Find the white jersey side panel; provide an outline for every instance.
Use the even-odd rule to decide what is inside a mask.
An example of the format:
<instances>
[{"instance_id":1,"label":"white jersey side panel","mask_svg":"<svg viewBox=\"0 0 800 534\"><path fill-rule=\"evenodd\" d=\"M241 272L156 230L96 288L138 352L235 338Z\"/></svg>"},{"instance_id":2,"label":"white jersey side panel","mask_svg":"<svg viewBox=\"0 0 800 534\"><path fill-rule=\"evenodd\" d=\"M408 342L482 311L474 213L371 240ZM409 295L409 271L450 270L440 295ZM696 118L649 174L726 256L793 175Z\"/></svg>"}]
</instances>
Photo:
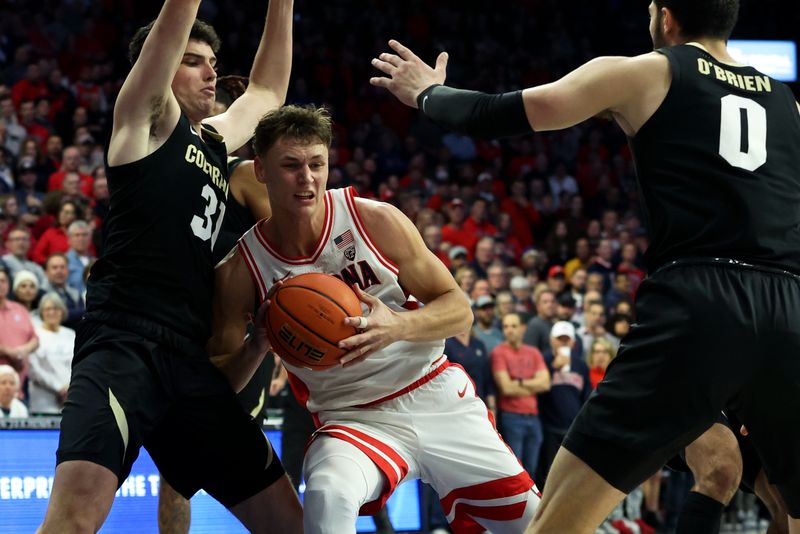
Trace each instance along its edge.
<instances>
[{"instance_id":1,"label":"white jersey side panel","mask_svg":"<svg viewBox=\"0 0 800 534\"><path fill-rule=\"evenodd\" d=\"M349 284L356 284L364 291L378 298L395 312L408 312L404 306L408 298L399 284L397 267L384 256L371 240L356 211L354 189L328 190L325 195L325 222L321 236L313 254L306 258L290 258L282 256L268 241L257 224L242 237L238 246L258 289L261 302L273 283L284 278L311 272L319 272L337 276ZM434 362L443 355L444 339L433 342L419 342L399 341L372 355L364 361L349 367L314 371L284 363L289 371L293 387L301 402L306 401L308 409L313 413L356 406L372 402L395 393L426 375Z\"/></svg>"}]
</instances>

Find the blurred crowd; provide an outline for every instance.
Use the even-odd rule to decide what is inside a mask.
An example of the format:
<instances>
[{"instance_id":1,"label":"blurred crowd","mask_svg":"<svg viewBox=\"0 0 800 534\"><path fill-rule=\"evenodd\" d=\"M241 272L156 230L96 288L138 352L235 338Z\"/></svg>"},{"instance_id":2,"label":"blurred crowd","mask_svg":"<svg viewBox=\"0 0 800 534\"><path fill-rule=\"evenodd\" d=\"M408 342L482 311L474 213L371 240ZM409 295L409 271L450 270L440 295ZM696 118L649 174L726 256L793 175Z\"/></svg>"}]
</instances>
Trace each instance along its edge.
<instances>
[{"instance_id":1,"label":"blurred crowd","mask_svg":"<svg viewBox=\"0 0 800 534\"><path fill-rule=\"evenodd\" d=\"M398 38L429 62L441 49L450 52L449 80L457 86L495 92L549 82L597 54L640 54L650 48L645 2L525 0L493 4L490 11L476 1L381 2L373 0L296 1L294 73L287 102L325 104L334 115L336 136L331 150L329 187L355 186L359 194L395 204L415 222L428 248L446 264L474 306L474 330L447 341L447 354L469 370L510 445L541 485L559 442L584 400L599 381L632 323L636 291L646 274L642 258L648 244L628 142L615 125L600 118L568 130L489 142L444 131L370 84L370 58L385 50L387 38ZM75 324L83 312L86 275L103 248L103 223L110 205L103 161L115 97L129 67L124 54L134 29L154 18L161 2L122 0L10 0L0 6L0 417L59 412L68 383ZM219 74L247 74L261 30L266 2L203 1L200 16L215 25L225 44L219 55ZM799 9L786 12L776 0L744 4L737 37L789 37L800 22ZM519 393L526 380L538 380L535 393Z\"/></svg>"}]
</instances>

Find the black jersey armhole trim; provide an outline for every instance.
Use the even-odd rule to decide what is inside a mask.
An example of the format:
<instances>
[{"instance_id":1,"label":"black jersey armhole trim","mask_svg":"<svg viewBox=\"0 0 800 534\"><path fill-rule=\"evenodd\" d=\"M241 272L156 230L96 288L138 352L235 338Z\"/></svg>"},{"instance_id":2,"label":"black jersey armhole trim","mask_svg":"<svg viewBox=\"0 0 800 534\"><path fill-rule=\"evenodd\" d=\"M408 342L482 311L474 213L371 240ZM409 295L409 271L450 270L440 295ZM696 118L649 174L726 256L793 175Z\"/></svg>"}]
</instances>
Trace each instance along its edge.
<instances>
[{"instance_id":1,"label":"black jersey armhole trim","mask_svg":"<svg viewBox=\"0 0 800 534\"><path fill-rule=\"evenodd\" d=\"M104 151L104 165L107 171L115 172L121 169L130 168L141 164L162 151L168 145L169 145L181 125L181 122L185 120L187 126L191 127L189 124L187 116L181 112L178 121L170 134L163 144L154 151L138 160L115 166L110 166L108 163L108 152L110 144L110 140Z\"/></svg>"},{"instance_id":2,"label":"black jersey armhole trim","mask_svg":"<svg viewBox=\"0 0 800 534\"><path fill-rule=\"evenodd\" d=\"M661 113L664 108L671 100L675 92L677 91L681 81L681 74L679 62L673 51L668 48L661 48L654 51L661 54L666 57L670 65L670 69L672 77L668 91L660 105L639 129L634 136L628 136L632 142L644 134L646 135L649 125L653 123Z\"/></svg>"}]
</instances>

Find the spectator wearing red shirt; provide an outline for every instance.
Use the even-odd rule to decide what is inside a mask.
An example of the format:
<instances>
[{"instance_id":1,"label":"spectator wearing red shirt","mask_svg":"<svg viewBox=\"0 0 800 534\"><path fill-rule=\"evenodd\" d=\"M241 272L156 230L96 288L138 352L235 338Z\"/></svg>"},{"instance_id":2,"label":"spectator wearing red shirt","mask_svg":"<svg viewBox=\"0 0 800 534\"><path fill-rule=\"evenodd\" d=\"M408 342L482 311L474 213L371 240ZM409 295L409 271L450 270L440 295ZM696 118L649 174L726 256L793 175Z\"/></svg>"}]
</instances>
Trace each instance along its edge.
<instances>
[{"instance_id":1,"label":"spectator wearing red shirt","mask_svg":"<svg viewBox=\"0 0 800 534\"><path fill-rule=\"evenodd\" d=\"M526 184L520 180L515 180L511 185L511 194L501 202L500 208L502 212L507 213L511 219L512 233L519 242L523 250L531 246L534 242L532 228L539 225L541 218L540 214L527 198Z\"/></svg>"},{"instance_id":2,"label":"spectator wearing red shirt","mask_svg":"<svg viewBox=\"0 0 800 534\"><path fill-rule=\"evenodd\" d=\"M60 170L51 174L48 180L47 192L62 189L65 176L69 173L78 173L80 180L80 191L84 196L91 197L93 190L93 180L92 176L80 173L80 167L81 161L79 148L73 146L68 146L63 150L62 163Z\"/></svg>"},{"instance_id":3,"label":"spectator wearing red shirt","mask_svg":"<svg viewBox=\"0 0 800 534\"><path fill-rule=\"evenodd\" d=\"M21 103L19 107L19 123L26 131L28 137L36 140L38 146L41 150L50 134L50 130L35 121L35 103L31 100L26 100Z\"/></svg>"},{"instance_id":4,"label":"spectator wearing red shirt","mask_svg":"<svg viewBox=\"0 0 800 534\"><path fill-rule=\"evenodd\" d=\"M58 253L66 253L69 249L67 230L70 224L78 218L78 207L73 201L65 201L61 203L56 221L56 225L45 231L37 242L31 256L33 260L40 265L44 265L47 259L51 254Z\"/></svg>"},{"instance_id":5,"label":"spectator wearing red shirt","mask_svg":"<svg viewBox=\"0 0 800 534\"><path fill-rule=\"evenodd\" d=\"M515 313L509 313L502 320L503 332L506 340L492 350L492 370L498 390L498 402L500 427L503 437L529 474L536 473L543 436L542 426L538 416L539 412L536 394L550 390L550 375L541 352L534 347L522 344L523 328L519 315Z\"/></svg>"},{"instance_id":6,"label":"spectator wearing red shirt","mask_svg":"<svg viewBox=\"0 0 800 534\"><path fill-rule=\"evenodd\" d=\"M39 98L48 96L48 87L41 75L41 70L37 62L31 62L27 67L25 77L13 85L11 90L11 94L15 107L19 108L23 102L28 101L32 102Z\"/></svg>"},{"instance_id":7,"label":"spectator wearing red shirt","mask_svg":"<svg viewBox=\"0 0 800 534\"><path fill-rule=\"evenodd\" d=\"M493 237L485 236L480 239L476 245L474 259L470 264L479 278L486 278L488 275L488 268L494 263L497 258L495 248L495 241Z\"/></svg>"},{"instance_id":8,"label":"spectator wearing red shirt","mask_svg":"<svg viewBox=\"0 0 800 534\"><path fill-rule=\"evenodd\" d=\"M442 241L448 243L452 246L462 246L467 249L469 255L473 251L478 238L469 232L463 227L465 215L465 208L464 203L460 198L455 198L449 203L446 211L450 221L442 227Z\"/></svg>"},{"instance_id":9,"label":"spectator wearing red shirt","mask_svg":"<svg viewBox=\"0 0 800 534\"><path fill-rule=\"evenodd\" d=\"M487 236L494 237L498 233L497 229L488 219L488 210L486 200L478 197L473 203L470 209L470 214L463 223L463 229L477 239Z\"/></svg>"}]
</instances>

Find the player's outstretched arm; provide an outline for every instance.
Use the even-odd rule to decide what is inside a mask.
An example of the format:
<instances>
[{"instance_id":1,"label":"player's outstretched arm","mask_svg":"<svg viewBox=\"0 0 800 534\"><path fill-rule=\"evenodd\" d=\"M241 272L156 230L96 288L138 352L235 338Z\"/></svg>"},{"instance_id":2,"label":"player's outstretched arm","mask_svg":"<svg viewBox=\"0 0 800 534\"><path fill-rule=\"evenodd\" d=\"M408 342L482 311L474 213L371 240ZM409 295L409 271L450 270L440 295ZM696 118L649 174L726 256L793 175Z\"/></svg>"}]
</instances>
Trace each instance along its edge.
<instances>
[{"instance_id":1,"label":"player's outstretched arm","mask_svg":"<svg viewBox=\"0 0 800 534\"><path fill-rule=\"evenodd\" d=\"M150 135L166 138L171 132L180 114L180 109L171 89L171 84L180 64L201 0L166 0L150 32L144 42L141 52L123 84L114 107L113 126L109 149L109 164L116 165L138 160L148 155Z\"/></svg>"},{"instance_id":2,"label":"player's outstretched arm","mask_svg":"<svg viewBox=\"0 0 800 534\"><path fill-rule=\"evenodd\" d=\"M396 54L384 53L372 61L373 66L388 76L370 78L370 84L387 89L405 104L418 108L440 126L478 137L491 138L524 134L534 130L541 131L565 129L604 112L611 112L626 132L632 135L645 122L666 94L671 80L668 61L662 54L653 53L635 57L602 57L591 61L556 82L524 90L495 95L443 86L447 56L441 53L434 68L426 65L412 51L393 39L388 44Z\"/></svg>"},{"instance_id":3,"label":"player's outstretched arm","mask_svg":"<svg viewBox=\"0 0 800 534\"><path fill-rule=\"evenodd\" d=\"M468 300L442 262L428 250L415 226L403 213L391 205L358 198L356 202L356 208L365 225L370 231L374 243L399 269L399 284L410 294L425 305L421 309L405 312L394 312L374 297L357 290L358 295L371 309L366 330L339 343L341 347L349 351L342 359L343 362L362 360L372 353L400 339L411 341L432 341L451 337L468 329L472 325L473 316ZM347 323L358 327L358 318L347 318Z\"/></svg>"},{"instance_id":4,"label":"player's outstretched arm","mask_svg":"<svg viewBox=\"0 0 800 534\"><path fill-rule=\"evenodd\" d=\"M215 127L224 136L229 153L239 148L251 138L258 122L265 113L282 105L286 97L291 70L292 52L292 34L293 0L270 0L264 31L251 70L247 89L241 97L234 101L226 112L204 121Z\"/></svg>"},{"instance_id":5,"label":"player's outstretched arm","mask_svg":"<svg viewBox=\"0 0 800 534\"><path fill-rule=\"evenodd\" d=\"M266 334L266 317L267 301L260 307L254 322L255 330L253 335L246 336L247 326L256 303L256 289L245 264L236 247L215 269L215 287L214 291L212 336L208 344L208 351L212 361L226 376L233 389L239 393L252 377L270 347Z\"/></svg>"}]
</instances>

